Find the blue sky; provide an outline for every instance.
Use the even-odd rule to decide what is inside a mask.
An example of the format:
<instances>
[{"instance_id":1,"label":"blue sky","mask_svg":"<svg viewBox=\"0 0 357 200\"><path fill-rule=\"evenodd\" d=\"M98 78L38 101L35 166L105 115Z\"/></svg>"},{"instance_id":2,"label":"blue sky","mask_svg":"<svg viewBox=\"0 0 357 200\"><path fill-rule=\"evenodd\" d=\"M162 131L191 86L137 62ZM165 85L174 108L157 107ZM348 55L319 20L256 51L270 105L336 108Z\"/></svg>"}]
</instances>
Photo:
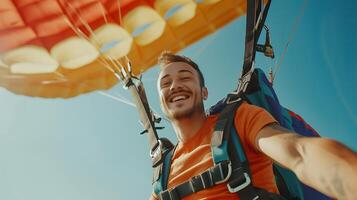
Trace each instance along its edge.
<instances>
[{"instance_id":1,"label":"blue sky","mask_svg":"<svg viewBox=\"0 0 357 200\"><path fill-rule=\"evenodd\" d=\"M138 134L142 130L137 111L132 107L101 95L96 92L65 100L33 98L15 95L0 88L0 122L0 199L9 200L76 200L83 199L90 200L147 199L151 191L151 170L146 137ZM330 0L324 1L308 1L305 13L289 46L277 75L274 86L282 104L303 116L322 136L337 139L357 151L357 53L356 27L357 19L354 13L356 3L351 0L340 3ZM207 107L213 104L234 88L242 64L245 18L243 17L180 53L192 57L201 67L206 79L209 90L209 98L205 104ZM278 59L283 51L296 18L304 1L292 1L274 0L272 6L268 21L271 31L272 42ZM160 111L156 89L157 68L153 68L144 74L143 78L150 104L156 111ZM266 71L276 63L258 54L256 65ZM112 95L124 97L130 100L130 95L120 84L106 92ZM159 133L174 140L175 136L170 125L164 121L165 129Z\"/></svg>"}]
</instances>

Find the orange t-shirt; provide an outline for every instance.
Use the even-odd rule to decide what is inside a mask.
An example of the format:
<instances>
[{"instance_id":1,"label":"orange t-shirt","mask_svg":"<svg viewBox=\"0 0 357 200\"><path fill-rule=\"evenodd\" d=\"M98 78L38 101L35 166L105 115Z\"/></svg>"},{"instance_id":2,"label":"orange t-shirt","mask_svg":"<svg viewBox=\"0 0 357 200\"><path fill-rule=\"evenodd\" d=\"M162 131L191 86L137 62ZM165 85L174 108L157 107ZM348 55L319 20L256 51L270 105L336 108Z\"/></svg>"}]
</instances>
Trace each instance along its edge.
<instances>
[{"instance_id":1,"label":"orange t-shirt","mask_svg":"<svg viewBox=\"0 0 357 200\"><path fill-rule=\"evenodd\" d=\"M249 163L250 169L252 173L252 181L254 186L265 189L271 192L278 193L278 190L276 186L272 168L272 160L256 149L255 144L255 139L259 131L265 126L276 121L268 112L263 109L247 103L242 103L235 113L235 126L241 140L242 145ZM179 142L173 155L168 184L168 188L171 188L182 183L212 167L213 163L211 152L211 139L215 124L218 118L215 114L211 116L208 116L206 121L202 127L194 137L189 141L185 143ZM229 192L227 188L226 183L222 183L213 187L194 193L183 198L183 200L219 200L224 199L235 200L239 199L238 195ZM152 199L157 199L156 197L152 196Z\"/></svg>"}]
</instances>

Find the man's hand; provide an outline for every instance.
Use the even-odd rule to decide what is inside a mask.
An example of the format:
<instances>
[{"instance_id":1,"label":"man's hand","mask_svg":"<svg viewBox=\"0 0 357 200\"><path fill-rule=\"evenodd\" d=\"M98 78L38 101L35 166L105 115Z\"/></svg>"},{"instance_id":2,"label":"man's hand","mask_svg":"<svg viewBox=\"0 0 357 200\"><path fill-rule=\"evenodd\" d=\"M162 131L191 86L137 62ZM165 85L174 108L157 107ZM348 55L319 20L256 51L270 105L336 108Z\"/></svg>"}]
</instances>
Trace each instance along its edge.
<instances>
[{"instance_id":1,"label":"man's hand","mask_svg":"<svg viewBox=\"0 0 357 200\"><path fill-rule=\"evenodd\" d=\"M304 137L290 131L276 124L272 124L263 128L258 134L256 140L256 148L283 166L293 171L301 181L325 194L340 200L357 200L357 154L340 143L330 139L313 137Z\"/></svg>"}]
</instances>

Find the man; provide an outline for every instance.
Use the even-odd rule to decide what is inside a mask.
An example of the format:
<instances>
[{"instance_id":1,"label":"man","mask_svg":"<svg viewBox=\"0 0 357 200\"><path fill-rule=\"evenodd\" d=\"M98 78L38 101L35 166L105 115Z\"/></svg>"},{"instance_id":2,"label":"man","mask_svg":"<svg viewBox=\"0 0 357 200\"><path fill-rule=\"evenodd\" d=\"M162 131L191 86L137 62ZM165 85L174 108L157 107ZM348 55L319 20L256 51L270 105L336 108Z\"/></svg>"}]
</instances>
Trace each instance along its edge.
<instances>
[{"instance_id":1,"label":"man","mask_svg":"<svg viewBox=\"0 0 357 200\"><path fill-rule=\"evenodd\" d=\"M357 192L353 191L357 188L357 154L335 141L323 138L308 138L300 136L279 126L273 117L263 109L247 103L243 103L236 111L234 124L238 132L251 169L253 185L271 192L278 193L272 169L273 160L294 172L301 181L331 197L342 199L357 200ZM173 155L169 175L168 188L174 187L203 172L213 166L210 143L217 116L206 116L203 103L208 97L208 91L205 86L203 76L196 63L186 57L180 56L165 52L159 57L159 62L162 66L158 81L158 89L162 110L171 122L178 138L178 143ZM226 184L220 184L211 188L186 196L183 200L194 199L239 199L238 194L228 192ZM158 199L154 193L150 199Z\"/></svg>"}]
</instances>

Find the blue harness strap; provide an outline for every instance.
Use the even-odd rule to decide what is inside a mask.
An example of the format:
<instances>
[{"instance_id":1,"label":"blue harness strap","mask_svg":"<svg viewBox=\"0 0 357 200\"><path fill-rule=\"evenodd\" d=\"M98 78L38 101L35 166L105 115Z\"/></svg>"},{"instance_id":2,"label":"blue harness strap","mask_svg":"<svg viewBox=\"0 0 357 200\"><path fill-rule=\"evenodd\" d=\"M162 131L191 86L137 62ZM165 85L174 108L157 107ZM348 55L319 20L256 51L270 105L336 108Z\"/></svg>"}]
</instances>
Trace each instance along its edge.
<instances>
[{"instance_id":1,"label":"blue harness strap","mask_svg":"<svg viewBox=\"0 0 357 200\"><path fill-rule=\"evenodd\" d=\"M227 181L227 189L232 193L236 193L242 199L262 199L260 200L282 199L278 196L267 192L267 191L254 187L252 184L251 174L248 161L245 154L238 134L234 126L234 119L236 110L238 109L242 102L242 98L241 98L235 94L230 94L225 98L230 100L225 101L225 107L219 114L211 142L211 146L212 158L216 166L222 162L230 162L231 164L232 171L228 180Z\"/></svg>"},{"instance_id":2,"label":"blue harness strap","mask_svg":"<svg viewBox=\"0 0 357 200\"><path fill-rule=\"evenodd\" d=\"M161 164L154 168L154 172L153 181L152 186L153 184L153 192L157 195L155 196L159 196L162 191L167 190L168 181L170 170L172 157L176 147L177 146L173 147L172 146L164 150L164 152L163 157L164 155L163 161Z\"/></svg>"},{"instance_id":3,"label":"blue harness strap","mask_svg":"<svg viewBox=\"0 0 357 200\"><path fill-rule=\"evenodd\" d=\"M169 153L168 152L164 158L164 160L163 164L157 167L158 169L156 170L160 170L159 176L158 180L157 180L153 183L154 193L158 196L160 193L161 192L167 189L168 179L169 171L170 173L171 159L173 154L173 150L172 149Z\"/></svg>"}]
</instances>

